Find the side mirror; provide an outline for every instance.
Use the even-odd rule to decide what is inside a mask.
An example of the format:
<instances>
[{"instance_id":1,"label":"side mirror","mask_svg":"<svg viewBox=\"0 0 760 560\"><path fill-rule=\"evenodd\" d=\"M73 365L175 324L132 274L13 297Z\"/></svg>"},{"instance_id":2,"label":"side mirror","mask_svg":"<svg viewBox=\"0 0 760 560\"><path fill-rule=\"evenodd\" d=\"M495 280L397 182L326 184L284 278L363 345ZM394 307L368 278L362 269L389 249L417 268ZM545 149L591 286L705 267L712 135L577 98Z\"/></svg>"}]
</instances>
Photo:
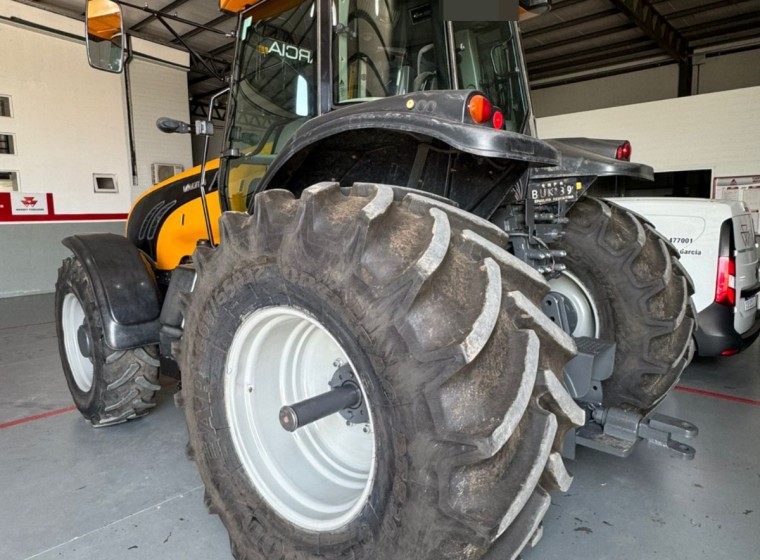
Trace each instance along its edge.
<instances>
[{"instance_id":1,"label":"side mirror","mask_svg":"<svg viewBox=\"0 0 760 560\"><path fill-rule=\"evenodd\" d=\"M551 0L519 0L519 21L523 21L547 12L551 9Z\"/></svg>"},{"instance_id":2,"label":"side mirror","mask_svg":"<svg viewBox=\"0 0 760 560\"><path fill-rule=\"evenodd\" d=\"M110 0L87 0L86 9L86 49L90 66L97 69L115 73L120 73L123 69L125 46L121 6Z\"/></svg>"}]
</instances>

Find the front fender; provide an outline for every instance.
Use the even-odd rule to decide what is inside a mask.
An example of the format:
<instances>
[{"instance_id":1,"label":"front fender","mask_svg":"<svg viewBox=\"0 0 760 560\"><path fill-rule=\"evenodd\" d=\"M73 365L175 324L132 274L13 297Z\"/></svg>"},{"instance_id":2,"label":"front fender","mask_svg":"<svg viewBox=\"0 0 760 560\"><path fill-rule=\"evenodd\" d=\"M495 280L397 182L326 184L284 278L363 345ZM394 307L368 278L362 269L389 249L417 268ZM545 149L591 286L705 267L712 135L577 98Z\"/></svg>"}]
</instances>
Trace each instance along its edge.
<instances>
[{"instance_id":1,"label":"front fender","mask_svg":"<svg viewBox=\"0 0 760 560\"><path fill-rule=\"evenodd\" d=\"M159 339L159 318L161 307L161 298L150 260L124 237L110 233L77 235L65 238L62 242L79 259L92 286L100 312L106 344L113 349L122 350L157 343Z\"/></svg>"}]
</instances>

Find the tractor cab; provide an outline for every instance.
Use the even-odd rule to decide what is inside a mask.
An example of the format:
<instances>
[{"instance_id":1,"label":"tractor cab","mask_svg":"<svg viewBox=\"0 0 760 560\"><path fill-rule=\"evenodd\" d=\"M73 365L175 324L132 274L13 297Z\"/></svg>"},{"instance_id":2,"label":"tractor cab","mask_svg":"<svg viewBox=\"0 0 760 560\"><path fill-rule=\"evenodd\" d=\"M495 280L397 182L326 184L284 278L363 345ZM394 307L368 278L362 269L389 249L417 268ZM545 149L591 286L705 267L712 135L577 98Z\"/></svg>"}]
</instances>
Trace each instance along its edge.
<instances>
[{"instance_id":1,"label":"tractor cab","mask_svg":"<svg viewBox=\"0 0 760 560\"><path fill-rule=\"evenodd\" d=\"M238 52L232 80L226 143L228 157L223 164L223 201L228 209L245 211L260 179L297 129L311 118L360 103L429 90L478 90L484 94L485 104L476 108L476 120L493 121L494 128L527 134L532 132L530 103L516 22L453 22L444 20L440 1L421 3L417 0L307 0L291 2L259 2L241 13L238 31ZM230 1L223 6L230 11L236 8Z\"/></svg>"}]
</instances>

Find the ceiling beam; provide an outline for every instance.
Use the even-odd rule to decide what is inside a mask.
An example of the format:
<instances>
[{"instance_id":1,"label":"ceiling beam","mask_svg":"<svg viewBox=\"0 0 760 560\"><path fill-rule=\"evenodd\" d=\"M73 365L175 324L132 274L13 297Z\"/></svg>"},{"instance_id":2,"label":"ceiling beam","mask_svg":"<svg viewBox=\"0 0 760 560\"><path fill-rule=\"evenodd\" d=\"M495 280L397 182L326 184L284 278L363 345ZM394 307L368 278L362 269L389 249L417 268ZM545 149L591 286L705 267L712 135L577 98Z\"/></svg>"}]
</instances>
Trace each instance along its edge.
<instances>
[{"instance_id":1,"label":"ceiling beam","mask_svg":"<svg viewBox=\"0 0 760 560\"><path fill-rule=\"evenodd\" d=\"M640 29L659 45L668 55L678 61L686 61L688 57L688 43L677 29L651 5L650 0L609 0L612 4L636 23Z\"/></svg>"},{"instance_id":2,"label":"ceiling beam","mask_svg":"<svg viewBox=\"0 0 760 560\"><path fill-rule=\"evenodd\" d=\"M613 8L608 10L599 11L591 14L570 20L562 21L556 24L537 28L533 30L522 33L522 37L525 39L563 29L567 29L573 26L605 18L605 17L614 16L619 14L619 10Z\"/></svg>"},{"instance_id":3,"label":"ceiling beam","mask_svg":"<svg viewBox=\"0 0 760 560\"><path fill-rule=\"evenodd\" d=\"M632 52L620 52L610 53L603 58L589 58L583 61L573 62L532 70L528 70L530 82L555 78L559 81L566 77L573 79L568 76L578 72L589 72L583 79L590 79L603 76L610 72L610 68L623 63L629 63L635 66L637 62L659 56L664 56L656 45L650 43L651 47L642 49ZM662 60L656 64L657 66L669 63ZM631 68L626 71L630 72Z\"/></svg>"},{"instance_id":4,"label":"ceiling beam","mask_svg":"<svg viewBox=\"0 0 760 560\"><path fill-rule=\"evenodd\" d=\"M730 5L733 5L745 2L747 0L719 0L711 3L695 6L677 11L672 12L664 15L668 20L671 20L679 18L702 13L714 10L724 9Z\"/></svg>"},{"instance_id":5,"label":"ceiling beam","mask_svg":"<svg viewBox=\"0 0 760 560\"><path fill-rule=\"evenodd\" d=\"M751 27L760 25L760 12L756 12L741 15L743 16L733 16L717 20L713 20L690 26L682 29L684 35L688 36L690 40L708 37L715 35L723 35L729 33L735 28L744 29L748 26Z\"/></svg>"},{"instance_id":6,"label":"ceiling beam","mask_svg":"<svg viewBox=\"0 0 760 560\"><path fill-rule=\"evenodd\" d=\"M198 27L180 36L184 40L193 37L211 28L230 19L234 16L228 14L224 14L212 20L203 24L202 23L203 27ZM177 43L181 42L177 39L173 39L172 43Z\"/></svg>"},{"instance_id":7,"label":"ceiling beam","mask_svg":"<svg viewBox=\"0 0 760 560\"><path fill-rule=\"evenodd\" d=\"M531 77L530 84L531 90L553 87L581 82L629 73L636 71L664 66L674 63L667 55L660 54L659 57L667 57L667 60L658 59L657 56L648 58L644 60L638 59L620 62L609 67L602 68L596 67L583 70L578 70L569 74L566 72L558 72L541 76Z\"/></svg>"},{"instance_id":8,"label":"ceiling beam","mask_svg":"<svg viewBox=\"0 0 760 560\"><path fill-rule=\"evenodd\" d=\"M595 47L528 63L528 68L529 72L536 72L589 62L604 62L621 54L627 54L644 50L648 50L653 46L653 42L647 37L642 36L632 39L613 43L602 48Z\"/></svg>"},{"instance_id":9,"label":"ceiling beam","mask_svg":"<svg viewBox=\"0 0 760 560\"><path fill-rule=\"evenodd\" d=\"M175 0L167 5L161 8L160 11L165 13L176 9L191 0ZM130 27L130 29L136 31L157 19L157 15L151 15L138 22L134 25Z\"/></svg>"},{"instance_id":10,"label":"ceiling beam","mask_svg":"<svg viewBox=\"0 0 760 560\"><path fill-rule=\"evenodd\" d=\"M539 52L556 48L563 47L586 41L603 37L610 35L627 31L637 27L635 23L631 22L627 22L618 26L612 27L591 33L587 33L579 36L544 44L538 45L534 47L526 48L524 50L526 56Z\"/></svg>"}]
</instances>

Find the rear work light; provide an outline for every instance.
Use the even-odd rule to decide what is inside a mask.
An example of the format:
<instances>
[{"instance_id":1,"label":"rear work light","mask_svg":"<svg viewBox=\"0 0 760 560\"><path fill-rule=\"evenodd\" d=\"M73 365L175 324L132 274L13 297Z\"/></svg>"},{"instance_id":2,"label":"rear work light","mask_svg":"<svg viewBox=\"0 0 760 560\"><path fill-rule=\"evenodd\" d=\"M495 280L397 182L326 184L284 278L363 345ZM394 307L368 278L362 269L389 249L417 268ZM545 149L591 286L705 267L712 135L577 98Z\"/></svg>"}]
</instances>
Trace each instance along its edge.
<instances>
[{"instance_id":1,"label":"rear work light","mask_svg":"<svg viewBox=\"0 0 760 560\"><path fill-rule=\"evenodd\" d=\"M470 98L467 107L470 115L474 122L481 124L490 120L492 115L492 106L488 99L481 95L476 94Z\"/></svg>"},{"instance_id":2,"label":"rear work light","mask_svg":"<svg viewBox=\"0 0 760 560\"><path fill-rule=\"evenodd\" d=\"M736 302L735 277L735 262L732 257L722 256L718 260L718 269L716 283L715 302L723 305L734 306Z\"/></svg>"},{"instance_id":3,"label":"rear work light","mask_svg":"<svg viewBox=\"0 0 760 560\"><path fill-rule=\"evenodd\" d=\"M616 159L626 161L630 161L632 153L632 147L630 142L626 141L617 147L616 154Z\"/></svg>"}]
</instances>

